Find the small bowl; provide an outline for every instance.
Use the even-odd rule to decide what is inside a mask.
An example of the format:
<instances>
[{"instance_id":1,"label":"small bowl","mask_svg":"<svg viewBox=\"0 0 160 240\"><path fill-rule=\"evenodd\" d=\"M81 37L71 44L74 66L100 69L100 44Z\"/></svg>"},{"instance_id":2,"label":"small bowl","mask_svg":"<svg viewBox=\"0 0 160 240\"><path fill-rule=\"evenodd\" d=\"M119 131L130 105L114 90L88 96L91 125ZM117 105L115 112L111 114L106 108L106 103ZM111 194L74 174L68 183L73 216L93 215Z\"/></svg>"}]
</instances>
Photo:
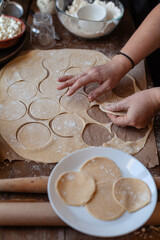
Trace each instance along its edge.
<instances>
[{"instance_id":1,"label":"small bowl","mask_svg":"<svg viewBox=\"0 0 160 240\"><path fill-rule=\"evenodd\" d=\"M0 40L0 49L3 49L11 47L15 45L19 41L21 37L24 33L26 29L26 27L25 23L21 20L15 17L4 15L6 17L11 18L15 20L16 20L16 21L21 23L21 31L18 35L8 39Z\"/></svg>"},{"instance_id":2,"label":"small bowl","mask_svg":"<svg viewBox=\"0 0 160 240\"><path fill-rule=\"evenodd\" d=\"M99 21L101 21L105 19L107 15L107 12L105 7L95 4L90 4L82 7L78 10L77 15L79 19L83 19L85 20L80 20L79 23L80 28L84 30L85 31L89 31L90 33L94 33L101 30L104 25L104 23L101 23L100 25ZM98 20L98 24L97 22Z\"/></svg>"},{"instance_id":3,"label":"small bowl","mask_svg":"<svg viewBox=\"0 0 160 240\"><path fill-rule=\"evenodd\" d=\"M15 17L18 18L22 17L24 12L23 8L19 3L12 1L8 1L6 5L4 6L2 10L2 14Z\"/></svg>"},{"instance_id":4,"label":"small bowl","mask_svg":"<svg viewBox=\"0 0 160 240\"><path fill-rule=\"evenodd\" d=\"M106 13L106 18L101 20L87 20L83 18L80 18L77 14L78 10L77 12L72 14L72 15L68 13L68 9L72 6L73 0L55 0L55 4L58 17L63 26L70 32L77 36L89 39L99 38L99 37L110 34L118 25L123 16L124 12L124 8L122 3L118 0L113 0L109 1L107 0L101 1L101 6L104 6L104 4L107 4L106 10L107 14ZM85 5L85 1L84 0L82 4L80 1L80 6L79 8L84 6ZM94 4L90 4L90 5L94 5L98 3L92 3ZM94 30L94 25L96 26ZM117 8L113 7L116 6Z\"/></svg>"}]
</instances>

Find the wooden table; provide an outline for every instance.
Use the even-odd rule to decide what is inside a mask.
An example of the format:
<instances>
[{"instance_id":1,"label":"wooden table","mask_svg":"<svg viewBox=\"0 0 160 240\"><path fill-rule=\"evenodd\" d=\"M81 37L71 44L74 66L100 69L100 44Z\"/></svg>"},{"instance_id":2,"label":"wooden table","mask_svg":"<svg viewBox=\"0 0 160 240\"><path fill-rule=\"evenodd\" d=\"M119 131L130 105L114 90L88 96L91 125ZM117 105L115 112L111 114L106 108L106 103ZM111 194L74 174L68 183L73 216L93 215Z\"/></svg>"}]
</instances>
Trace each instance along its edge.
<instances>
[{"instance_id":1,"label":"wooden table","mask_svg":"<svg viewBox=\"0 0 160 240\"><path fill-rule=\"evenodd\" d=\"M123 46L129 38L135 29L131 16L128 10L126 9L124 16L122 20L116 30L108 36L103 37L99 39L93 40L87 40L79 38L69 33L61 24L55 14L53 17L54 25L57 32L61 37L61 40L57 42L54 48L58 49L65 48L81 48L92 49L97 50L105 54L110 57L116 54ZM69 227L47 227L0 227L0 240L30 240L35 239L42 240L48 240L52 239L61 240L92 240L101 239L95 237L89 236L78 232L74 230ZM0 178L13 178L17 177L38 176L48 176L55 165L55 164L47 164L40 163L21 161L16 161L10 162L6 160L4 163L0 163ZM107 239L135 240L144 239L160 239L160 228L152 226L148 227L143 227L132 233L125 236L120 237L116 238L104 238ZM47 194L32 194L4 193L0 193L0 201L15 201L18 199L29 199L33 201L48 201ZM24 18L27 18L28 13L30 8L35 11L37 11L35 1L29 0L24 1L22 0L17 0L24 8ZM156 117L154 126L159 157L160 155L160 114ZM155 176L160 176L160 167L158 165L149 171ZM31 49L29 42L29 37L27 40L23 48L24 49ZM149 86L152 86L152 82L149 74L147 70L147 81ZM31 15L29 15L28 20L31 24L32 19Z\"/></svg>"}]
</instances>

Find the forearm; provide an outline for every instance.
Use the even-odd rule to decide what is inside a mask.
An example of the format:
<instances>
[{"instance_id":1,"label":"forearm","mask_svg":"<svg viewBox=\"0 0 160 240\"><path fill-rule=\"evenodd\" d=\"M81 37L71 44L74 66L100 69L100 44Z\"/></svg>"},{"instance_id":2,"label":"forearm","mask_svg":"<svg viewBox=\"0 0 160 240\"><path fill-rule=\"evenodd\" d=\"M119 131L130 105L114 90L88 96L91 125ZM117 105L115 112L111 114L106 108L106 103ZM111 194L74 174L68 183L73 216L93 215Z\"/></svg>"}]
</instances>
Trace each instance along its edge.
<instances>
[{"instance_id":1,"label":"forearm","mask_svg":"<svg viewBox=\"0 0 160 240\"><path fill-rule=\"evenodd\" d=\"M146 18L140 26L135 32L127 43L122 49L122 53L123 51L131 57L135 63L136 64L155 50L160 47L160 4L158 4L151 12Z\"/></svg>"},{"instance_id":2,"label":"forearm","mask_svg":"<svg viewBox=\"0 0 160 240\"><path fill-rule=\"evenodd\" d=\"M150 93L150 97L152 102L153 102L155 109L155 114L160 111L160 87L156 87L154 88L148 89L148 90Z\"/></svg>"},{"instance_id":3,"label":"forearm","mask_svg":"<svg viewBox=\"0 0 160 240\"><path fill-rule=\"evenodd\" d=\"M130 57L131 57L135 64L136 65L137 64L143 59L155 50L160 47L160 4L158 4L151 12L146 18L140 26L135 32L125 45L121 50L121 52L123 52L129 56ZM120 55L116 55L113 59L116 63L121 63L124 67L123 71L126 73L132 68L132 65L130 61L124 56Z\"/></svg>"}]
</instances>

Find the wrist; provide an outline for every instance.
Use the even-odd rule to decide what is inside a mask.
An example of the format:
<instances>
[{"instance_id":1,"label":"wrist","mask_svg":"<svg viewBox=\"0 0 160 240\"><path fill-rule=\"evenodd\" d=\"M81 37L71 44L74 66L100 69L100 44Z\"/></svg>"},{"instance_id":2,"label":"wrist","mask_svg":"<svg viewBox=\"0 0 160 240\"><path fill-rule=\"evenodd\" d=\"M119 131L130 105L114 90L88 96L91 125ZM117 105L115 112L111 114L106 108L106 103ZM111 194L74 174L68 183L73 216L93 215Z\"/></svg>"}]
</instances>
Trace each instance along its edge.
<instances>
[{"instance_id":1,"label":"wrist","mask_svg":"<svg viewBox=\"0 0 160 240\"><path fill-rule=\"evenodd\" d=\"M155 110L155 114L156 113L160 111L160 87L154 87L156 88L149 89L150 93L150 97L154 105Z\"/></svg>"},{"instance_id":2,"label":"wrist","mask_svg":"<svg viewBox=\"0 0 160 240\"><path fill-rule=\"evenodd\" d=\"M129 59L128 60L125 56L121 55L115 55L112 60L112 61L116 66L117 71L119 71L119 72L122 76L122 77L126 75L132 68L132 65Z\"/></svg>"}]
</instances>

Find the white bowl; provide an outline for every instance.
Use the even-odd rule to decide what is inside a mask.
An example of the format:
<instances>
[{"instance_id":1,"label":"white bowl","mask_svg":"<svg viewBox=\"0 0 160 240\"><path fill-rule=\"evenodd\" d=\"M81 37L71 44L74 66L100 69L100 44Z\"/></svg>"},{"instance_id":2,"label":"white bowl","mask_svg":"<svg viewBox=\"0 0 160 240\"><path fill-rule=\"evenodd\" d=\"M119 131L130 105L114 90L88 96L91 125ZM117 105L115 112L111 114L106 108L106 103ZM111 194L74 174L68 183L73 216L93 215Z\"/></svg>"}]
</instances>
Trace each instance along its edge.
<instances>
[{"instance_id":1,"label":"white bowl","mask_svg":"<svg viewBox=\"0 0 160 240\"><path fill-rule=\"evenodd\" d=\"M60 21L67 30L77 36L89 39L99 38L99 37L110 34L118 25L124 13L124 8L122 3L118 0L112 0L110 1L106 0L102 1L102 5L106 3L108 7L106 8L107 12L106 18L98 21L89 20L85 20L78 17L77 14L72 14L72 15L68 13L68 9L69 9L73 2L73 0L55 0L55 4L57 13L57 15ZM115 14L118 10L119 14ZM115 9L113 6L116 6L116 12ZM94 26L95 24L95 28L94 30ZM92 4L95 5L96 3Z\"/></svg>"},{"instance_id":2,"label":"white bowl","mask_svg":"<svg viewBox=\"0 0 160 240\"><path fill-rule=\"evenodd\" d=\"M83 20L78 21L80 22L79 23L80 28L91 33L94 33L101 30L103 28L104 24L103 22L99 23L101 21L105 19L107 15L107 13L106 9L102 6L95 4L90 4L85 6L84 6L79 9L77 13L78 18Z\"/></svg>"}]
</instances>

